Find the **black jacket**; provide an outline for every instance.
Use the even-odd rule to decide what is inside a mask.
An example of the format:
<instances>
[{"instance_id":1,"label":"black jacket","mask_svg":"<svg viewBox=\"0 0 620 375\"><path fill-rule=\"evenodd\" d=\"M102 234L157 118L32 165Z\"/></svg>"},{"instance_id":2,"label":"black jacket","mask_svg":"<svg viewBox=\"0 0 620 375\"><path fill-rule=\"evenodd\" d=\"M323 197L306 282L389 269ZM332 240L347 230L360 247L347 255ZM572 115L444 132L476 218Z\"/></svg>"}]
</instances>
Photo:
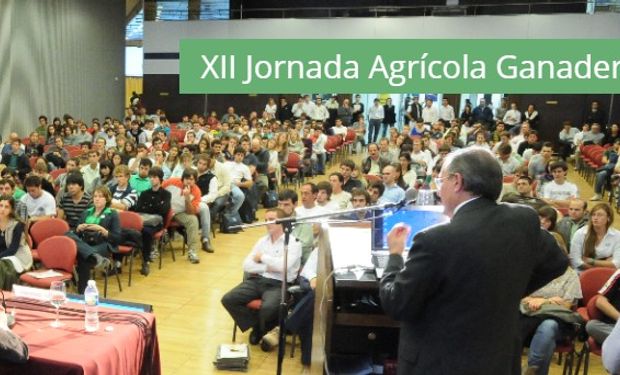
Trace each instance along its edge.
<instances>
[{"instance_id":1,"label":"black jacket","mask_svg":"<svg viewBox=\"0 0 620 375\"><path fill-rule=\"evenodd\" d=\"M283 106L279 105L276 114L277 119L283 123L285 120L289 120L293 118L292 109L291 104L287 103Z\"/></svg>"},{"instance_id":2,"label":"black jacket","mask_svg":"<svg viewBox=\"0 0 620 375\"><path fill-rule=\"evenodd\" d=\"M381 303L387 314L401 322L399 353L399 362L403 360L414 369L410 374L475 375L520 375L521 344L518 329L520 300L564 273L569 264L568 258L558 246L553 236L541 229L537 213L529 207L497 203L487 199L479 198L461 207L449 223L432 227L417 234L404 267L402 257L391 254L380 287Z\"/></svg>"},{"instance_id":3,"label":"black jacket","mask_svg":"<svg viewBox=\"0 0 620 375\"><path fill-rule=\"evenodd\" d=\"M387 104L383 106L384 110L384 116L383 123L392 125L397 122L396 121L395 107L394 105L388 106Z\"/></svg>"},{"instance_id":4,"label":"black jacket","mask_svg":"<svg viewBox=\"0 0 620 375\"><path fill-rule=\"evenodd\" d=\"M161 216L165 220L167 214L170 209L171 193L167 190L160 187L156 192L151 189L147 190L141 193L136 204L132 207L132 211L141 213L156 214Z\"/></svg>"},{"instance_id":5,"label":"black jacket","mask_svg":"<svg viewBox=\"0 0 620 375\"><path fill-rule=\"evenodd\" d=\"M365 158L362 163L362 170L363 174L368 174L371 168L371 160L370 156L366 158ZM390 161L385 159L385 158L380 157L378 160L379 168L380 168L380 172L382 172L384 167L391 163L390 162Z\"/></svg>"}]
</instances>

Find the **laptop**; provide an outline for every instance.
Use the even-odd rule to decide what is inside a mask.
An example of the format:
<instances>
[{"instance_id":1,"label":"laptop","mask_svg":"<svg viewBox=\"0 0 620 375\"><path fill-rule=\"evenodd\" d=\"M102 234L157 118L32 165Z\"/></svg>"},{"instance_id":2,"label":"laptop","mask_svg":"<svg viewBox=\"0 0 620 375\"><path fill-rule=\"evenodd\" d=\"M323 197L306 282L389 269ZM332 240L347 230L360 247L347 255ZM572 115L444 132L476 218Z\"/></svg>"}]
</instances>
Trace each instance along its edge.
<instances>
[{"instance_id":1,"label":"laptop","mask_svg":"<svg viewBox=\"0 0 620 375\"><path fill-rule=\"evenodd\" d=\"M387 235L398 223L404 223L411 227L411 231L406 241L403 259L407 258L409 250L413 244L413 239L417 233L431 226L438 224L447 222L449 218L443 214L443 206L413 206L399 209L376 210L373 216L371 233L372 241L371 255L372 257L372 263L375 267L376 276L380 279L387 264L389 256L389 250L387 242Z\"/></svg>"}]
</instances>

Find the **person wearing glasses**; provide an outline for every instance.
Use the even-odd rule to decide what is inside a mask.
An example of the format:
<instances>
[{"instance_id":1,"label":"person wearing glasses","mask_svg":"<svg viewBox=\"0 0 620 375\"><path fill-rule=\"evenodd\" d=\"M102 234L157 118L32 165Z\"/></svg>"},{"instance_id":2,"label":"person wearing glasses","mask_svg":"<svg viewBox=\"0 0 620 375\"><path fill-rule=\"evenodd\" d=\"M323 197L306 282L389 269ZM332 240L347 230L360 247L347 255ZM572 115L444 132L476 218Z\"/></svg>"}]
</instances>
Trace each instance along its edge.
<instances>
[{"instance_id":1,"label":"person wearing glasses","mask_svg":"<svg viewBox=\"0 0 620 375\"><path fill-rule=\"evenodd\" d=\"M435 181L446 215L452 219L448 222L428 228L417 233L405 264L402 256L411 228L403 223L396 225L387 238L390 254L384 274L380 281L380 298L383 309L392 318L401 322L398 361L398 374L472 374L487 375L520 373L521 353L519 338L519 311L515 308L523 298L566 272L568 259L552 236L541 228L538 216L532 208L496 202L502 190L502 170L491 152L478 148L467 148L448 154Z\"/></svg>"}]
</instances>

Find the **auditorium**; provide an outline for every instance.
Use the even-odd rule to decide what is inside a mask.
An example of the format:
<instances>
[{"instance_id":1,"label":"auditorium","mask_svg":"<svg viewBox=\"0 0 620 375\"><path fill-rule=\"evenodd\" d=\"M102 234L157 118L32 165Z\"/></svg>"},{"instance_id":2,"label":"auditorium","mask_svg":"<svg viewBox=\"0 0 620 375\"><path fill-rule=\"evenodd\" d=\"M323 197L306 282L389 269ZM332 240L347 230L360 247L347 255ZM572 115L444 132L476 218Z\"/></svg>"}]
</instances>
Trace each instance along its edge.
<instances>
[{"instance_id":1,"label":"auditorium","mask_svg":"<svg viewBox=\"0 0 620 375\"><path fill-rule=\"evenodd\" d=\"M498 375L620 374L620 96L616 96L620 56L620 3L608 0L343 0L339 1L211 0L0 0L0 334L0 374L176 374L281 374Z\"/></svg>"}]
</instances>

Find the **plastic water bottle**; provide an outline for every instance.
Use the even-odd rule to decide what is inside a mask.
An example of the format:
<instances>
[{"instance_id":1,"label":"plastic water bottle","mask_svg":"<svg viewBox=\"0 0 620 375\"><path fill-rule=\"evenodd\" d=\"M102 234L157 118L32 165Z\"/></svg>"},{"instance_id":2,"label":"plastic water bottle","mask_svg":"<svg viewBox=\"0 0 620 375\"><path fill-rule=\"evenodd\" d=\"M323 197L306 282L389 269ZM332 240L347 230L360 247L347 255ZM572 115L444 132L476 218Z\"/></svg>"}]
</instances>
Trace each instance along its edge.
<instances>
[{"instance_id":1,"label":"plastic water bottle","mask_svg":"<svg viewBox=\"0 0 620 375\"><path fill-rule=\"evenodd\" d=\"M89 280L87 286L84 293L85 307L85 320L84 327L86 332L94 332L99 329L98 306L99 295L98 290L96 284L94 280Z\"/></svg>"}]
</instances>

